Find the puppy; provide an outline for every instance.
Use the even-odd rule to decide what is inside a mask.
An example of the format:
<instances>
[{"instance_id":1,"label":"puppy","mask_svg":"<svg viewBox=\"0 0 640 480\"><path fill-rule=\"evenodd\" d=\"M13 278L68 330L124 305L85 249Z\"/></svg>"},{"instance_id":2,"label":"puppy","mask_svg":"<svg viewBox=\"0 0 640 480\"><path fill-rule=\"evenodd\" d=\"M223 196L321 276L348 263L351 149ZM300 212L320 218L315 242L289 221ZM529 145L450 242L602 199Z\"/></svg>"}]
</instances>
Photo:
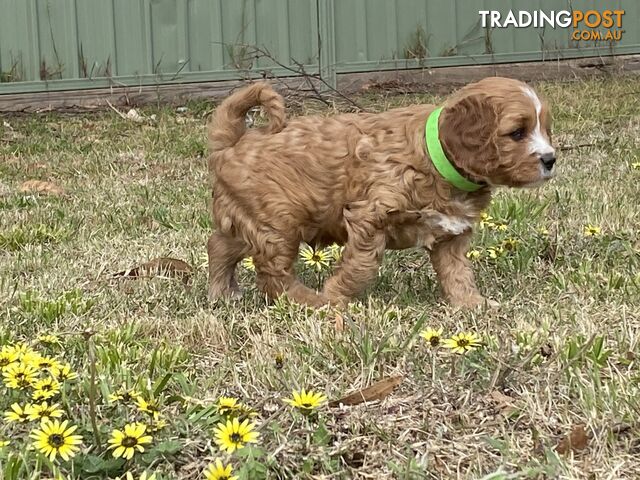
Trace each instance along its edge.
<instances>
[{"instance_id":1,"label":"puppy","mask_svg":"<svg viewBox=\"0 0 640 480\"><path fill-rule=\"evenodd\" d=\"M236 265L244 256L253 256L258 287L271 299L284 293L297 302L313 306L347 303L376 277L385 249L427 248L444 296L453 305L471 307L484 303L466 255L473 227L497 186L526 187L541 185L554 175L555 152L551 142L549 109L532 88L518 80L490 77L464 87L449 98L440 109L433 105L414 105L376 114L344 114L330 117L310 116L286 120L283 98L266 83L255 83L232 94L217 108L208 126L215 229L208 241L210 299L239 295L234 273ZM341 262L319 293L303 285L293 271L301 241L321 247L335 242L345 246ZM245 130L245 113L259 104L270 120L266 127Z\"/></svg>"}]
</instances>

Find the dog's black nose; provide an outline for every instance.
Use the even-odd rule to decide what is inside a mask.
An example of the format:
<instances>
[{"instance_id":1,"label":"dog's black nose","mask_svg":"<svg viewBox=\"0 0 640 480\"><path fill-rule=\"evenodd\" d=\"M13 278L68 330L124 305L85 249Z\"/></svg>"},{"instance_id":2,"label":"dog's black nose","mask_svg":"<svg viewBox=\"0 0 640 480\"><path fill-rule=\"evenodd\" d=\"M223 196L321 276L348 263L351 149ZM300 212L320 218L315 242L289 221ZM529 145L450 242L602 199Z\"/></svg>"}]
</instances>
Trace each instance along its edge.
<instances>
[{"instance_id":1,"label":"dog's black nose","mask_svg":"<svg viewBox=\"0 0 640 480\"><path fill-rule=\"evenodd\" d=\"M556 161L555 153L544 153L540 158L541 161L544 166L547 170L551 171Z\"/></svg>"}]
</instances>

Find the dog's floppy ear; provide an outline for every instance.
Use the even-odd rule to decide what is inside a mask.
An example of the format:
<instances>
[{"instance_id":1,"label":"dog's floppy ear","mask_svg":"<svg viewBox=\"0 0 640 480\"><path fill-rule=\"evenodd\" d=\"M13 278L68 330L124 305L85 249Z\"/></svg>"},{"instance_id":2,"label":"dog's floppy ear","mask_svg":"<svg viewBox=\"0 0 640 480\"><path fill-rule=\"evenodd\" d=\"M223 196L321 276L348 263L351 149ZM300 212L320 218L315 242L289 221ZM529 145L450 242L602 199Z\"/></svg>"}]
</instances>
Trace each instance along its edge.
<instances>
[{"instance_id":1,"label":"dog's floppy ear","mask_svg":"<svg viewBox=\"0 0 640 480\"><path fill-rule=\"evenodd\" d=\"M480 94L467 96L444 108L441 114L439 123L440 139L451 162L460 169L482 179L486 176L490 161L497 158L498 154L495 142L497 133L498 117L492 102L486 95Z\"/></svg>"}]
</instances>

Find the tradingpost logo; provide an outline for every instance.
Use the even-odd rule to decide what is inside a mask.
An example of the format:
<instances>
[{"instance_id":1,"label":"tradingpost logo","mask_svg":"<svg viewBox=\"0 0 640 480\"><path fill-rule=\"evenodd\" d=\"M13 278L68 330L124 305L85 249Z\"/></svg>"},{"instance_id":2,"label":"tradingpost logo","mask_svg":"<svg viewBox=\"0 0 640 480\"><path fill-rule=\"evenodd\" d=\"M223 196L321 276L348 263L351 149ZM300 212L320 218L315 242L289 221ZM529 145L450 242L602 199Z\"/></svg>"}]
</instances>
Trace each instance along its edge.
<instances>
[{"instance_id":1,"label":"tradingpost logo","mask_svg":"<svg viewBox=\"0 0 640 480\"><path fill-rule=\"evenodd\" d=\"M572 10L544 11L540 10L526 11L521 10L516 12L511 10L504 16L497 10L479 10L482 28L504 28L511 27L520 28L533 27L538 28L548 26L552 28L572 28L571 36L572 40L583 40L620 41L624 32L622 28L622 18L625 12L624 10Z\"/></svg>"}]
</instances>

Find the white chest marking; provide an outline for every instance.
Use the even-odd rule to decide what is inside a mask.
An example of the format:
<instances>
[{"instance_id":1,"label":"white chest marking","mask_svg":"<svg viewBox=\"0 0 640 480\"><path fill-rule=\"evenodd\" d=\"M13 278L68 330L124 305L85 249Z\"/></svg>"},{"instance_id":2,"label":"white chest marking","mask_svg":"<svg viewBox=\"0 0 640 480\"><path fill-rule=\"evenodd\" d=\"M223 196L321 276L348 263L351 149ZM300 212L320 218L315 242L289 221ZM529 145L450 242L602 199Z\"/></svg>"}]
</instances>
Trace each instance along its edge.
<instances>
[{"instance_id":1,"label":"white chest marking","mask_svg":"<svg viewBox=\"0 0 640 480\"><path fill-rule=\"evenodd\" d=\"M439 218L436 221L436 225L442 229L446 232L453 235L459 235L463 233L472 227L472 223L467 219L463 217L450 216L441 214Z\"/></svg>"},{"instance_id":2,"label":"white chest marking","mask_svg":"<svg viewBox=\"0 0 640 480\"><path fill-rule=\"evenodd\" d=\"M542 106L538 97L534 91L528 87L523 89L525 94L531 99L534 104L536 115L536 125L529 138L529 153L541 156L548 153L555 153L554 149L542 134L541 129L541 110Z\"/></svg>"}]
</instances>

